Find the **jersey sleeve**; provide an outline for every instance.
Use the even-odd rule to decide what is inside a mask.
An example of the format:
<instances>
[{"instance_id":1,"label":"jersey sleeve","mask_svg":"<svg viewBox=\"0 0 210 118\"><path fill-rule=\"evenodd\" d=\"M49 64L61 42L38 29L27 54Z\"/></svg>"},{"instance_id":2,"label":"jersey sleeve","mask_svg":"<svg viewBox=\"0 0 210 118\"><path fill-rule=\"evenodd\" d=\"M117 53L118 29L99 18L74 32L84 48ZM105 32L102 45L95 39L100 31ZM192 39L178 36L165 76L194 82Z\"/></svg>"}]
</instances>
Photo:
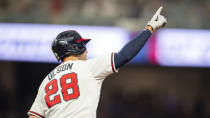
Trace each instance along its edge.
<instances>
[{"instance_id":1,"label":"jersey sleeve","mask_svg":"<svg viewBox=\"0 0 210 118\"><path fill-rule=\"evenodd\" d=\"M118 71L115 67L114 58L114 54L116 53L110 53L112 54L107 54L98 58L92 59L90 61L90 66L89 64L90 70L95 78L98 79L106 79L104 78L111 74Z\"/></svg>"},{"instance_id":2,"label":"jersey sleeve","mask_svg":"<svg viewBox=\"0 0 210 118\"><path fill-rule=\"evenodd\" d=\"M29 115L33 115L39 118L44 118L44 108L45 108L43 99L42 98L41 90L39 89L38 93L35 99L33 104L32 105L32 106L28 112L26 113Z\"/></svg>"}]
</instances>

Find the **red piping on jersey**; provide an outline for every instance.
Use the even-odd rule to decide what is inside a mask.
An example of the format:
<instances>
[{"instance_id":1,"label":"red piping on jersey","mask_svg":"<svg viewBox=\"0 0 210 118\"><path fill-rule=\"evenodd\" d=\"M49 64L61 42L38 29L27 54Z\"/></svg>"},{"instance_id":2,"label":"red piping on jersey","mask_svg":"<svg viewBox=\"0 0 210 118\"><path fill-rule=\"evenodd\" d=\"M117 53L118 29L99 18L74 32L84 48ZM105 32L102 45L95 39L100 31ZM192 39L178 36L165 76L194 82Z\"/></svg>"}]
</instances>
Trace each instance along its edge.
<instances>
[{"instance_id":1,"label":"red piping on jersey","mask_svg":"<svg viewBox=\"0 0 210 118\"><path fill-rule=\"evenodd\" d=\"M28 111L42 118L43 118L45 117L35 112L31 111Z\"/></svg>"},{"instance_id":2,"label":"red piping on jersey","mask_svg":"<svg viewBox=\"0 0 210 118\"><path fill-rule=\"evenodd\" d=\"M114 53L111 54L111 59L112 71L115 72L114 66L113 63L113 57Z\"/></svg>"}]
</instances>

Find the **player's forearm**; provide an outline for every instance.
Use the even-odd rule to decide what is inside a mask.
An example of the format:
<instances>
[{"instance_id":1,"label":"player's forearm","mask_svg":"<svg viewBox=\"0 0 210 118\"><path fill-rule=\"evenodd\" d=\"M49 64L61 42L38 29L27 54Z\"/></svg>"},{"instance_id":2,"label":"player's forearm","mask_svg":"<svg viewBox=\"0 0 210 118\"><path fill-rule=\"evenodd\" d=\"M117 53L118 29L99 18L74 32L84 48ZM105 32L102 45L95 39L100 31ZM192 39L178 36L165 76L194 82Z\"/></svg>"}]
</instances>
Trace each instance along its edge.
<instances>
[{"instance_id":1,"label":"player's forearm","mask_svg":"<svg viewBox=\"0 0 210 118\"><path fill-rule=\"evenodd\" d=\"M161 12L163 8L162 5L156 12L152 18L147 24L144 30L139 34L131 41L122 48L119 52L114 55L115 67L116 68L118 68L122 66L128 62L135 56L138 54L138 53L142 48L151 35L153 31L154 31L160 28L164 27L167 22L164 16L160 15Z\"/></svg>"},{"instance_id":2,"label":"player's forearm","mask_svg":"<svg viewBox=\"0 0 210 118\"><path fill-rule=\"evenodd\" d=\"M134 57L138 54L138 52L142 49L146 42L148 40L152 33L147 29L145 29L140 33L132 40L125 45L119 52L114 55L114 57L115 67L118 68L122 66L128 62Z\"/></svg>"}]
</instances>

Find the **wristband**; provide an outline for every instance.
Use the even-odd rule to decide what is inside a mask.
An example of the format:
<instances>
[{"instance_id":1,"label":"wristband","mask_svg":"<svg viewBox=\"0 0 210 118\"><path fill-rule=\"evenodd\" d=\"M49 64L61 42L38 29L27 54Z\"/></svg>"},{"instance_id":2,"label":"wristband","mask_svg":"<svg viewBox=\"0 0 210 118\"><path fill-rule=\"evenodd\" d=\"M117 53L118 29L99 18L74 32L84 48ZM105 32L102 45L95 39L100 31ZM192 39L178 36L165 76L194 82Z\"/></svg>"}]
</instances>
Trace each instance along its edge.
<instances>
[{"instance_id":1,"label":"wristband","mask_svg":"<svg viewBox=\"0 0 210 118\"><path fill-rule=\"evenodd\" d=\"M144 27L146 28L144 29L148 29L152 34L154 32L152 26L148 25Z\"/></svg>"}]
</instances>

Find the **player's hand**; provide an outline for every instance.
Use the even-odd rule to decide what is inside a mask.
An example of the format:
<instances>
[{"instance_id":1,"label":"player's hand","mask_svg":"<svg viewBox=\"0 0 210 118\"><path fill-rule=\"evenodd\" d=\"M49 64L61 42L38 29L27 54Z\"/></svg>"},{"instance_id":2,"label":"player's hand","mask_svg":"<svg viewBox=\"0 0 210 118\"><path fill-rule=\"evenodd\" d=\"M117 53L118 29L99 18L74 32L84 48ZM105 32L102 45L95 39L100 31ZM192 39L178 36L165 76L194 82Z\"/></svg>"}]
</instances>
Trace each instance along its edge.
<instances>
[{"instance_id":1,"label":"player's hand","mask_svg":"<svg viewBox=\"0 0 210 118\"><path fill-rule=\"evenodd\" d=\"M164 16L160 15L161 12L163 8L162 5L156 12L152 18L148 23L146 27L151 26L152 30L151 28L152 32L160 28L164 27L167 22Z\"/></svg>"}]
</instances>

